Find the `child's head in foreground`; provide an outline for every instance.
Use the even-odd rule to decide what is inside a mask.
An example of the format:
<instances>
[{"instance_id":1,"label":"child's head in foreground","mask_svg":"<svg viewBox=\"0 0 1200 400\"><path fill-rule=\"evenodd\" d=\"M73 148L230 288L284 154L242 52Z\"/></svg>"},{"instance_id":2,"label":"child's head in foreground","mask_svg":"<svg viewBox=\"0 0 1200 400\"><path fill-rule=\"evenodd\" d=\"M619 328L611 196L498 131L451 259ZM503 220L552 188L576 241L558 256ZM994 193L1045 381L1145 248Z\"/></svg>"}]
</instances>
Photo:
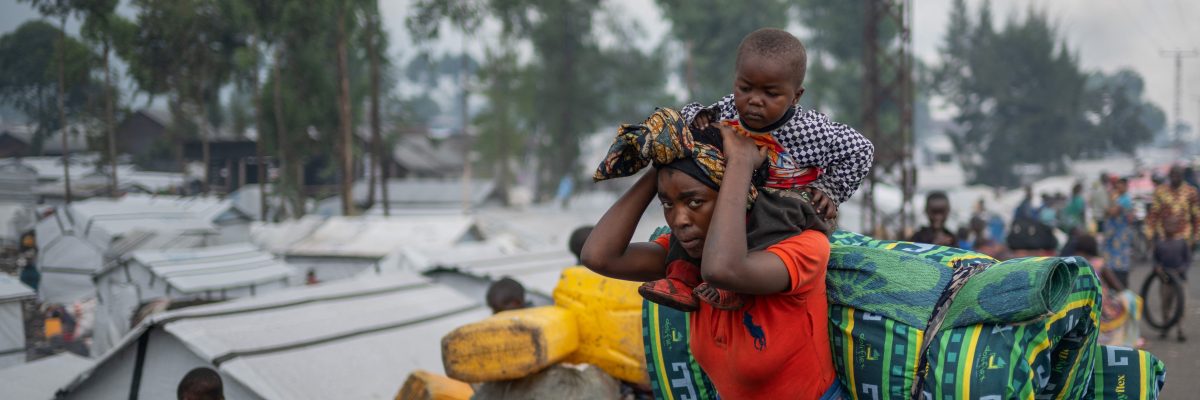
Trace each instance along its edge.
<instances>
[{"instance_id":1,"label":"child's head in foreground","mask_svg":"<svg viewBox=\"0 0 1200 400\"><path fill-rule=\"evenodd\" d=\"M487 290L485 297L487 303L494 313L525 308L526 302L525 298L526 294L525 287L512 278L506 277L492 283Z\"/></svg>"},{"instance_id":2,"label":"child's head in foreground","mask_svg":"<svg viewBox=\"0 0 1200 400\"><path fill-rule=\"evenodd\" d=\"M754 130L762 130L777 122L797 103L804 91L803 83L806 72L806 51L801 41L791 34L783 30L770 28L764 28L755 31L746 36L738 47L735 68L734 96L735 106L745 127Z\"/></svg>"},{"instance_id":3,"label":"child's head in foreground","mask_svg":"<svg viewBox=\"0 0 1200 400\"><path fill-rule=\"evenodd\" d=\"M180 382L177 388L177 398L181 400L223 400L223 385L220 376L214 369L201 367L189 371Z\"/></svg>"}]
</instances>

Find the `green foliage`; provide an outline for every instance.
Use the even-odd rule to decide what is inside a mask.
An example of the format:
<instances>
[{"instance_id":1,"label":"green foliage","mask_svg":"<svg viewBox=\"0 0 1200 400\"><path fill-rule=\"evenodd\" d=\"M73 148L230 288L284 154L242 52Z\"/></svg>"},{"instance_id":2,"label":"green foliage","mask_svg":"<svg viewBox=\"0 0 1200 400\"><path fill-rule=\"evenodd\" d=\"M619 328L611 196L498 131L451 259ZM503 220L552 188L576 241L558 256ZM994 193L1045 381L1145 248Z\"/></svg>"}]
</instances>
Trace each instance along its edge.
<instances>
[{"instance_id":1,"label":"green foliage","mask_svg":"<svg viewBox=\"0 0 1200 400\"><path fill-rule=\"evenodd\" d=\"M695 101L707 104L714 102L732 91L734 66L737 48L744 36L757 29L765 27L786 28L789 12L797 5L793 2L781 0L758 0L734 2L717 0L688 1L682 0L656 0L666 20L670 22L670 36L685 49L681 60L673 60L688 89L688 102Z\"/></svg>"},{"instance_id":2,"label":"green foliage","mask_svg":"<svg viewBox=\"0 0 1200 400\"><path fill-rule=\"evenodd\" d=\"M531 87L527 82L534 78L518 64L515 52L510 49L504 49L497 53L489 53L485 69L480 72L480 78L485 88L483 94L488 102L488 107L477 115L474 120L479 135L475 147L481 156L480 163L485 166L482 171L492 171L499 187L506 188L514 179L510 164L515 163L519 148L523 148L529 137L529 129L519 116L531 109L530 94L521 92Z\"/></svg>"},{"instance_id":3,"label":"green foliage","mask_svg":"<svg viewBox=\"0 0 1200 400\"><path fill-rule=\"evenodd\" d=\"M430 0L419 2L415 15L408 20L409 30L418 38L436 37L443 23L450 23L462 31L471 32L484 17L499 21L503 41L530 43L534 53L531 61L520 64L504 53L490 55L489 61L500 65L482 65L483 77L491 85L499 85L496 74L519 76L518 85L484 89L490 101L505 101L515 103L510 105L489 105L493 109L509 108L517 113L514 119L491 123L481 129L481 142L490 143L530 135L540 160L538 175L540 194L547 196L564 175L572 176L578 172L581 139L602 126L612 124L616 118L641 118L657 105L663 105L662 87L665 77L661 52L644 53L630 47L638 28L626 25L606 26L607 30L618 34L618 44L610 47L602 46L596 41L595 24L604 11L598 0L494 0L483 2L456 0ZM487 147L483 158L497 162L515 157L519 146ZM513 129L525 131L519 135Z\"/></svg>"},{"instance_id":4,"label":"green foliage","mask_svg":"<svg viewBox=\"0 0 1200 400\"><path fill-rule=\"evenodd\" d=\"M1161 111L1141 100L1141 78L1128 70L1111 77L1095 76L1089 80L1045 13L1031 10L1023 18L1010 20L999 30L992 27L990 4L985 2L974 21L967 16L964 1L955 1L946 38L942 47L944 63L935 74L937 90L958 110L954 119L961 129L950 135L973 182L1001 186L1016 186L1022 183L1014 168L1018 165L1038 165L1051 174L1063 171L1067 160L1087 155L1099 155L1112 150L1132 151L1138 144L1146 142L1161 125Z\"/></svg>"},{"instance_id":5,"label":"green foliage","mask_svg":"<svg viewBox=\"0 0 1200 400\"><path fill-rule=\"evenodd\" d=\"M0 102L10 105L23 113L39 125L34 140L34 152L40 152L40 146L47 136L61 127L57 105L57 96L60 37L60 29L44 21L30 21L23 24L14 31L0 37ZM96 55L85 45L76 39L68 36L65 41L65 59L64 70L66 93L64 104L68 115L75 115L94 110L95 105L91 100L91 95L99 92L103 86L92 79L93 66Z\"/></svg>"},{"instance_id":6,"label":"green foliage","mask_svg":"<svg viewBox=\"0 0 1200 400\"><path fill-rule=\"evenodd\" d=\"M1085 155L1098 156L1114 150L1132 155L1137 147L1154 139L1155 133L1163 131L1166 125L1165 113L1155 105L1143 99L1144 81L1140 75L1130 69L1123 69L1112 74L1094 73L1089 76L1086 83L1086 118L1092 125L1092 140L1084 141L1081 150Z\"/></svg>"}]
</instances>

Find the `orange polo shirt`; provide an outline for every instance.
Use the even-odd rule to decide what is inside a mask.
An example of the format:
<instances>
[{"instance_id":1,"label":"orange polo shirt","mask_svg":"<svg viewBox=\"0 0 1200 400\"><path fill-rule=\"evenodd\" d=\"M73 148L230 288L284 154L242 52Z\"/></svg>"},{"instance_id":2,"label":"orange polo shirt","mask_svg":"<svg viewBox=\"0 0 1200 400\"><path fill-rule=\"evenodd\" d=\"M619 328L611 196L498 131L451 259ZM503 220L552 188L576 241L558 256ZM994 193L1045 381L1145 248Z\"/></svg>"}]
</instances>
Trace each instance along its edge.
<instances>
[{"instance_id":1,"label":"orange polo shirt","mask_svg":"<svg viewBox=\"0 0 1200 400\"><path fill-rule=\"evenodd\" d=\"M836 379L832 359L827 328L828 314L825 278L830 249L828 238L818 231L806 231L771 246L765 250L780 257L788 270L790 281L788 291L773 295L747 296L746 306L736 311L718 310L702 301L698 311L691 313L690 347L694 357L709 377L722 399L818 399ZM667 248L670 235L664 235L655 242Z\"/></svg>"}]
</instances>

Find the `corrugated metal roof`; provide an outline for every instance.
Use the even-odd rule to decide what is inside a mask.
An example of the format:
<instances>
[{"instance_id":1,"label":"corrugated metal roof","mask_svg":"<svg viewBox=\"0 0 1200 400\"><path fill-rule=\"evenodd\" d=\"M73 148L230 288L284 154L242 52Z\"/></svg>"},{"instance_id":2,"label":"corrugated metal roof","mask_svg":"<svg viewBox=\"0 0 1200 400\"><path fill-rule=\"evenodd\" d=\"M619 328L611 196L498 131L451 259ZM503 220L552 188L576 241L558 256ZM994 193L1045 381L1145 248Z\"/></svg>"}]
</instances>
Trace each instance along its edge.
<instances>
[{"instance_id":1,"label":"corrugated metal roof","mask_svg":"<svg viewBox=\"0 0 1200 400\"><path fill-rule=\"evenodd\" d=\"M286 246L284 253L288 255L311 256L331 256L373 258L381 258L405 248L444 247L473 240L477 230L473 217L458 215L447 215L425 216L410 215L386 217L377 216L331 217L305 237Z\"/></svg>"},{"instance_id":2,"label":"corrugated metal roof","mask_svg":"<svg viewBox=\"0 0 1200 400\"><path fill-rule=\"evenodd\" d=\"M33 191L33 187L37 184L37 171L32 167L22 162L18 159L0 162L0 201L27 204L35 204L37 199Z\"/></svg>"},{"instance_id":3,"label":"corrugated metal roof","mask_svg":"<svg viewBox=\"0 0 1200 400\"><path fill-rule=\"evenodd\" d=\"M142 264L155 276L166 281L169 286L181 292L190 293L227 288L241 287L285 279L293 272L283 261L248 244L231 245L189 249L153 250L142 250L131 253L125 262Z\"/></svg>"},{"instance_id":4,"label":"corrugated metal roof","mask_svg":"<svg viewBox=\"0 0 1200 400\"><path fill-rule=\"evenodd\" d=\"M0 302L16 301L35 297L35 292L23 283L12 277L4 274L0 274Z\"/></svg>"},{"instance_id":5,"label":"corrugated metal roof","mask_svg":"<svg viewBox=\"0 0 1200 400\"><path fill-rule=\"evenodd\" d=\"M0 369L0 396L9 399L53 399L58 389L72 380L76 375L92 366L93 361L68 352L59 354L16 366Z\"/></svg>"},{"instance_id":6,"label":"corrugated metal roof","mask_svg":"<svg viewBox=\"0 0 1200 400\"><path fill-rule=\"evenodd\" d=\"M392 209L401 208L438 206L447 207L461 207L465 198L473 206L480 205L496 192L496 186L494 181L483 179L470 180L465 186L462 179L392 179L387 182L389 194L388 202L392 205ZM358 181L353 188L355 199L366 199L369 189L369 182ZM382 202L382 197L377 186L377 200Z\"/></svg>"},{"instance_id":7,"label":"corrugated metal roof","mask_svg":"<svg viewBox=\"0 0 1200 400\"><path fill-rule=\"evenodd\" d=\"M203 244L204 238L219 234L215 221L230 212L231 202L205 198L184 198L172 196L151 196L130 194L118 199L96 198L60 207L52 216L42 219L37 225L40 268L79 267L75 265L57 265L48 260L68 260L73 264L80 263L88 257L117 256L138 249L190 247ZM81 249L78 241L62 239L70 236L90 244L91 248ZM59 243L74 243L60 247Z\"/></svg>"},{"instance_id":8,"label":"corrugated metal roof","mask_svg":"<svg viewBox=\"0 0 1200 400\"><path fill-rule=\"evenodd\" d=\"M493 280L508 276L520 282L529 290L548 297L552 294L563 269L577 264L575 256L565 249L561 250L509 251L501 248L471 247L457 247L443 250L416 250L408 252L404 255L415 268L423 272L436 269L452 269L468 275Z\"/></svg>"},{"instance_id":9,"label":"corrugated metal roof","mask_svg":"<svg viewBox=\"0 0 1200 400\"><path fill-rule=\"evenodd\" d=\"M255 222L251 224L250 231L251 240L262 249L277 254L285 254L294 244L307 237L325 222L325 218L312 215L307 215L299 220L289 220L277 223L267 223Z\"/></svg>"},{"instance_id":10,"label":"corrugated metal roof","mask_svg":"<svg viewBox=\"0 0 1200 400\"><path fill-rule=\"evenodd\" d=\"M133 346L142 333L155 326L176 337L197 357L217 365L219 369L264 398L391 398L405 375L414 368L442 371L440 340L442 336L460 325L481 319L491 314L478 302L412 273L386 273L309 287L291 288L256 297L182 309L157 315L142 323L123 339L116 349ZM94 367L102 368L122 351L108 351ZM81 375L67 389L74 389L89 377L90 371Z\"/></svg>"}]
</instances>

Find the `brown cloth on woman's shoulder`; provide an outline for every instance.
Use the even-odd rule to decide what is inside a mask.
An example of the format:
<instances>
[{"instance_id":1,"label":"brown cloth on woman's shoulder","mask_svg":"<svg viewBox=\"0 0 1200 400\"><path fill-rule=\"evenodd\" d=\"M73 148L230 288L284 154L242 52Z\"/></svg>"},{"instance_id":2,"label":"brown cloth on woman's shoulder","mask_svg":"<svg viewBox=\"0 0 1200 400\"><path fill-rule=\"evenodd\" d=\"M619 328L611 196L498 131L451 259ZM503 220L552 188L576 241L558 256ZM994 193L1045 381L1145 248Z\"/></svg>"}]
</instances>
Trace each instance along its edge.
<instances>
[{"instance_id":1,"label":"brown cloth on woman's shoulder","mask_svg":"<svg viewBox=\"0 0 1200 400\"><path fill-rule=\"evenodd\" d=\"M750 251L764 250L771 245L807 230L814 230L822 232L827 236L831 233L831 227L818 215L811 203L810 193L799 189L777 189L759 186L759 197L748 212L747 227L747 243Z\"/></svg>"}]
</instances>

